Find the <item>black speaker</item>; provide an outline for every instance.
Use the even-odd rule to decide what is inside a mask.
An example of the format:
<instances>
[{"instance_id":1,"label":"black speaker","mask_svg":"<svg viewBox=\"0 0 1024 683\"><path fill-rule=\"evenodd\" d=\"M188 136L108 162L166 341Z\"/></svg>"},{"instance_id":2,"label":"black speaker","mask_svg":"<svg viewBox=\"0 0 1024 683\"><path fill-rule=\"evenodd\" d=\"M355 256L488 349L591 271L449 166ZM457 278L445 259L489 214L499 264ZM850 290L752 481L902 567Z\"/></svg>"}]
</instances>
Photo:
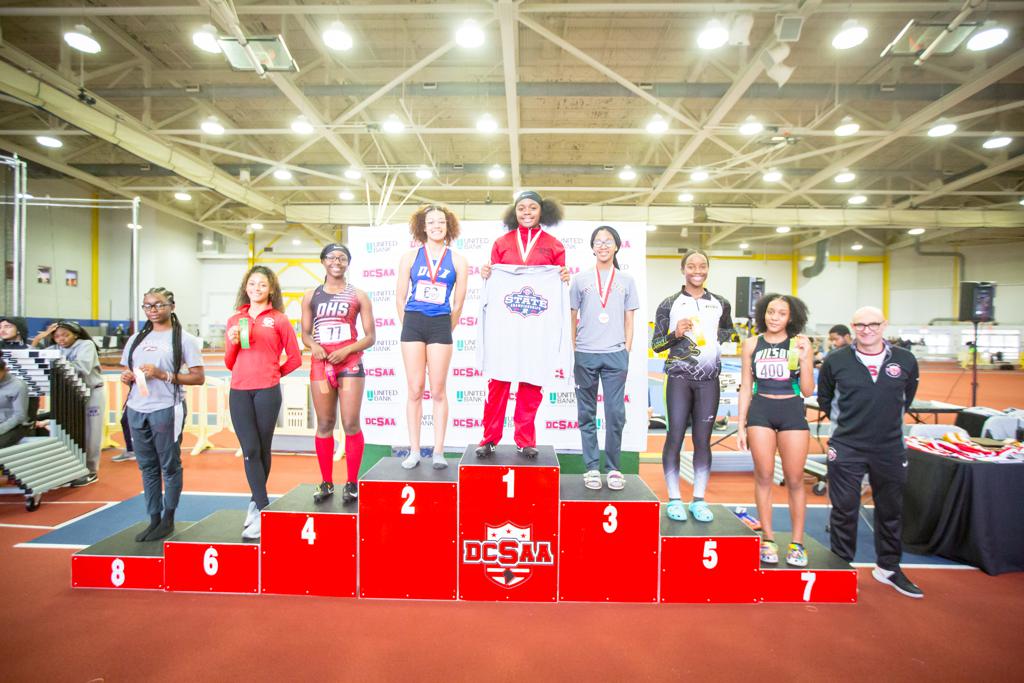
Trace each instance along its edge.
<instances>
[{"instance_id":1,"label":"black speaker","mask_svg":"<svg viewBox=\"0 0 1024 683\"><path fill-rule=\"evenodd\" d=\"M753 318L757 302L765 293L765 279L758 277L751 277L743 276L737 278L736 301L735 316L740 317Z\"/></svg>"},{"instance_id":2,"label":"black speaker","mask_svg":"<svg viewBox=\"0 0 1024 683\"><path fill-rule=\"evenodd\" d=\"M966 322L991 322L995 320L994 301L996 283L990 282L960 282L960 303L958 320Z\"/></svg>"}]
</instances>

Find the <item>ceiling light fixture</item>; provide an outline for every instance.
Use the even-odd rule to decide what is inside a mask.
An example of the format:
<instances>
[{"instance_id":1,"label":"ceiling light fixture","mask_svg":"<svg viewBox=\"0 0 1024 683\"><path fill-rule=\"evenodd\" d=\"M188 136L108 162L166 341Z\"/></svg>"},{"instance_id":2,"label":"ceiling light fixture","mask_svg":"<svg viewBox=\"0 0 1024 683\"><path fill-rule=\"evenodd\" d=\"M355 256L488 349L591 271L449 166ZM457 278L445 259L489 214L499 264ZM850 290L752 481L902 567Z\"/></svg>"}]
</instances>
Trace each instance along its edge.
<instances>
[{"instance_id":1,"label":"ceiling light fixture","mask_svg":"<svg viewBox=\"0 0 1024 683\"><path fill-rule=\"evenodd\" d=\"M907 234L913 236L917 236L925 233L927 229L920 227L912 228L907 231Z\"/></svg>"},{"instance_id":2,"label":"ceiling light fixture","mask_svg":"<svg viewBox=\"0 0 1024 683\"><path fill-rule=\"evenodd\" d=\"M187 192L182 191L174 192L174 198L179 201L192 201L192 196Z\"/></svg>"},{"instance_id":3,"label":"ceiling light fixture","mask_svg":"<svg viewBox=\"0 0 1024 683\"><path fill-rule=\"evenodd\" d=\"M329 48L336 51L346 51L352 49L354 42L352 36L340 21L335 21L329 25L327 29L322 32L322 39L325 45Z\"/></svg>"},{"instance_id":4,"label":"ceiling light fixture","mask_svg":"<svg viewBox=\"0 0 1024 683\"><path fill-rule=\"evenodd\" d=\"M101 51L101 46L94 37L90 29L83 24L78 24L71 30L64 33L64 41L71 47L81 52L89 54L95 54Z\"/></svg>"},{"instance_id":5,"label":"ceiling light fixture","mask_svg":"<svg viewBox=\"0 0 1024 683\"><path fill-rule=\"evenodd\" d=\"M765 172L762 176L763 181L772 183L781 181L784 175L777 169L773 168Z\"/></svg>"},{"instance_id":6,"label":"ceiling light fixture","mask_svg":"<svg viewBox=\"0 0 1024 683\"><path fill-rule=\"evenodd\" d=\"M695 182L700 182L706 180L710 177L708 172L702 168L697 168L692 171L690 175L690 179Z\"/></svg>"},{"instance_id":7,"label":"ceiling light fixture","mask_svg":"<svg viewBox=\"0 0 1024 683\"><path fill-rule=\"evenodd\" d=\"M714 50L720 48L728 42L730 34L728 30L721 22L716 19L711 19L700 33L697 39L698 48L705 50Z\"/></svg>"},{"instance_id":8,"label":"ceiling light fixture","mask_svg":"<svg viewBox=\"0 0 1024 683\"><path fill-rule=\"evenodd\" d=\"M845 116L834 130L835 135L841 137L851 136L860 131L860 125L849 116Z\"/></svg>"},{"instance_id":9,"label":"ceiling light fixture","mask_svg":"<svg viewBox=\"0 0 1024 683\"><path fill-rule=\"evenodd\" d=\"M300 246L302 243L300 239L292 239L291 243L292 243L293 246Z\"/></svg>"},{"instance_id":10,"label":"ceiling light fixture","mask_svg":"<svg viewBox=\"0 0 1024 683\"><path fill-rule=\"evenodd\" d=\"M849 170L843 170L834 177L834 182L839 184L843 184L851 182L856 179L856 174Z\"/></svg>"},{"instance_id":11,"label":"ceiling light fixture","mask_svg":"<svg viewBox=\"0 0 1024 683\"><path fill-rule=\"evenodd\" d=\"M415 172L416 177L421 180L425 180L431 178L433 174L430 168L426 166L420 166Z\"/></svg>"},{"instance_id":12,"label":"ceiling light fixture","mask_svg":"<svg viewBox=\"0 0 1024 683\"><path fill-rule=\"evenodd\" d=\"M398 118L396 114L390 114L382 124L381 127L383 131L389 134L395 134L400 133L405 129L405 124Z\"/></svg>"},{"instance_id":13,"label":"ceiling light fixture","mask_svg":"<svg viewBox=\"0 0 1024 683\"><path fill-rule=\"evenodd\" d=\"M867 197L864 195L857 194L859 195L854 195L848 198L847 202L851 205L861 205L867 202Z\"/></svg>"},{"instance_id":14,"label":"ceiling light fixture","mask_svg":"<svg viewBox=\"0 0 1024 683\"><path fill-rule=\"evenodd\" d=\"M204 51L212 54L216 54L222 51L218 42L218 36L216 28L210 24L204 24L192 34L192 41L195 46Z\"/></svg>"},{"instance_id":15,"label":"ceiling light fixture","mask_svg":"<svg viewBox=\"0 0 1024 683\"><path fill-rule=\"evenodd\" d=\"M485 41L485 35L482 29L476 21L472 19L466 19L456 31L455 39L458 45L464 48L471 49L480 47Z\"/></svg>"},{"instance_id":16,"label":"ceiling light fixture","mask_svg":"<svg viewBox=\"0 0 1024 683\"><path fill-rule=\"evenodd\" d=\"M957 130L957 124L947 120L942 120L935 123L927 132L928 137L942 137L950 135Z\"/></svg>"},{"instance_id":17,"label":"ceiling light fixture","mask_svg":"<svg viewBox=\"0 0 1024 683\"><path fill-rule=\"evenodd\" d=\"M278 168L273 171L274 178L283 181L292 179L293 175L291 171L285 168Z\"/></svg>"},{"instance_id":18,"label":"ceiling light fixture","mask_svg":"<svg viewBox=\"0 0 1024 683\"><path fill-rule=\"evenodd\" d=\"M39 135L35 138L37 143L45 147L56 149L63 147L63 142L59 139L55 137L44 135Z\"/></svg>"},{"instance_id":19,"label":"ceiling light fixture","mask_svg":"<svg viewBox=\"0 0 1024 683\"><path fill-rule=\"evenodd\" d=\"M214 244L213 240L208 238L203 238L201 243L205 246L210 246Z\"/></svg>"},{"instance_id":20,"label":"ceiling light fixture","mask_svg":"<svg viewBox=\"0 0 1024 683\"><path fill-rule=\"evenodd\" d=\"M685 192L678 195L677 200L683 203L691 203L694 199L694 195L687 192Z\"/></svg>"},{"instance_id":21,"label":"ceiling light fixture","mask_svg":"<svg viewBox=\"0 0 1024 683\"><path fill-rule=\"evenodd\" d=\"M498 123L490 113L484 113L476 120L476 127L479 132L486 134L494 133L498 128Z\"/></svg>"},{"instance_id":22,"label":"ceiling light fixture","mask_svg":"<svg viewBox=\"0 0 1024 683\"><path fill-rule=\"evenodd\" d=\"M248 229L252 231L258 231L263 229L263 227L264 227L262 223L255 222L248 225Z\"/></svg>"},{"instance_id":23,"label":"ceiling light fixture","mask_svg":"<svg viewBox=\"0 0 1024 683\"><path fill-rule=\"evenodd\" d=\"M790 232L792 227L788 226L779 226L776 228L776 232L780 234L785 234Z\"/></svg>"},{"instance_id":24,"label":"ceiling light fixture","mask_svg":"<svg viewBox=\"0 0 1024 683\"><path fill-rule=\"evenodd\" d=\"M297 134L306 135L310 134L314 132L314 128L313 126L304 115L299 115L291 124L291 130Z\"/></svg>"},{"instance_id":25,"label":"ceiling light fixture","mask_svg":"<svg viewBox=\"0 0 1024 683\"><path fill-rule=\"evenodd\" d=\"M669 124L660 114L655 114L646 125L647 132L653 135L659 135L665 133L669 128Z\"/></svg>"},{"instance_id":26,"label":"ceiling light fixture","mask_svg":"<svg viewBox=\"0 0 1024 683\"><path fill-rule=\"evenodd\" d=\"M738 246L739 249L744 250L748 249L749 247L749 243L743 242L741 242Z\"/></svg>"},{"instance_id":27,"label":"ceiling light fixture","mask_svg":"<svg viewBox=\"0 0 1024 683\"><path fill-rule=\"evenodd\" d=\"M999 149L1007 146L1012 142L1012 138L1008 136L995 135L986 140L982 145L984 149Z\"/></svg>"},{"instance_id":28,"label":"ceiling light fixture","mask_svg":"<svg viewBox=\"0 0 1024 683\"><path fill-rule=\"evenodd\" d=\"M496 164L488 170L488 177L493 180L502 180L505 176L505 171L498 165Z\"/></svg>"},{"instance_id":29,"label":"ceiling light fixture","mask_svg":"<svg viewBox=\"0 0 1024 683\"><path fill-rule=\"evenodd\" d=\"M868 36L868 29L862 26L854 19L849 19L844 21L839 32L835 36L832 40L832 45L835 49L844 50L852 48L864 42Z\"/></svg>"},{"instance_id":30,"label":"ceiling light fixture","mask_svg":"<svg viewBox=\"0 0 1024 683\"><path fill-rule=\"evenodd\" d=\"M344 177L350 180L358 180L362 177L362 173L357 169L350 167L344 171Z\"/></svg>"},{"instance_id":31,"label":"ceiling light fixture","mask_svg":"<svg viewBox=\"0 0 1024 683\"><path fill-rule=\"evenodd\" d=\"M637 175L636 171L630 166L626 164L618 175L619 179L625 181L631 181L636 179Z\"/></svg>"},{"instance_id":32,"label":"ceiling light fixture","mask_svg":"<svg viewBox=\"0 0 1024 683\"><path fill-rule=\"evenodd\" d=\"M223 126L219 121L216 116L211 116L201 122L200 127L203 132L212 135L220 135L224 134L225 130Z\"/></svg>"},{"instance_id":33,"label":"ceiling light fixture","mask_svg":"<svg viewBox=\"0 0 1024 683\"><path fill-rule=\"evenodd\" d=\"M758 134L762 132L764 128L763 124L758 121L753 115L747 117L745 121L739 126L739 134L746 136L750 136Z\"/></svg>"},{"instance_id":34,"label":"ceiling light fixture","mask_svg":"<svg viewBox=\"0 0 1024 683\"><path fill-rule=\"evenodd\" d=\"M863 249L863 245L862 244L858 242L851 245L851 250L854 251L859 251Z\"/></svg>"},{"instance_id":35,"label":"ceiling light fixture","mask_svg":"<svg viewBox=\"0 0 1024 683\"><path fill-rule=\"evenodd\" d=\"M354 194L350 191L344 190L339 192L338 196L340 200L346 201L350 201L354 199Z\"/></svg>"},{"instance_id":36,"label":"ceiling light fixture","mask_svg":"<svg viewBox=\"0 0 1024 683\"><path fill-rule=\"evenodd\" d=\"M1000 27L993 27L983 29L974 34L968 41L966 46L968 50L977 52L987 50L1002 44L1007 38L1009 34L1007 29Z\"/></svg>"}]
</instances>

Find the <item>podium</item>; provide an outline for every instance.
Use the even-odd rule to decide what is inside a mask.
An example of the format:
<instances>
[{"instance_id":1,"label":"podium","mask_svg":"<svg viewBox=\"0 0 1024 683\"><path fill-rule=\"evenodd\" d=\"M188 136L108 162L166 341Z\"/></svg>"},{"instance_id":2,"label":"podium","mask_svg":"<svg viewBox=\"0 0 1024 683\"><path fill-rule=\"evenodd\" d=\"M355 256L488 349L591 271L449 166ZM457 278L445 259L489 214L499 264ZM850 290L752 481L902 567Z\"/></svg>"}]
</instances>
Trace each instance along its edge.
<instances>
[{"instance_id":1,"label":"podium","mask_svg":"<svg viewBox=\"0 0 1024 683\"><path fill-rule=\"evenodd\" d=\"M318 506L313 501L314 485L302 484L261 510L260 569L260 589L262 593L354 597L356 588L357 501L344 504L339 491Z\"/></svg>"},{"instance_id":2,"label":"podium","mask_svg":"<svg viewBox=\"0 0 1024 683\"><path fill-rule=\"evenodd\" d=\"M852 604L857 602L857 572L851 565L834 554L822 544L805 534L804 545L808 555L808 566L803 568L792 567L785 564L785 551L791 541L791 534L776 532L775 538L779 547L780 561L777 565L761 564L760 573L761 602L792 602Z\"/></svg>"},{"instance_id":3,"label":"podium","mask_svg":"<svg viewBox=\"0 0 1024 683\"><path fill-rule=\"evenodd\" d=\"M468 446L459 464L459 598L473 601L503 601L554 602L557 598L558 576L559 504L559 466L554 450L548 446L538 446L538 457L531 459L519 455L514 446L500 445L495 454L486 458L477 458L474 446Z\"/></svg>"},{"instance_id":4,"label":"podium","mask_svg":"<svg viewBox=\"0 0 1024 683\"><path fill-rule=\"evenodd\" d=\"M72 555L72 587L125 590L164 590L164 539L148 542L135 542L134 537L148 526L148 522L140 522ZM175 531L178 535L192 525L187 522L178 522Z\"/></svg>"},{"instance_id":5,"label":"podium","mask_svg":"<svg viewBox=\"0 0 1024 683\"><path fill-rule=\"evenodd\" d=\"M585 489L581 475L562 475L560 485L561 539L559 557L559 601L615 602L658 602L659 522L660 504L656 496L639 476L627 474L624 490L612 491L606 487L596 490Z\"/></svg>"},{"instance_id":6,"label":"podium","mask_svg":"<svg viewBox=\"0 0 1024 683\"><path fill-rule=\"evenodd\" d=\"M661 512L661 581L660 600L664 603L755 603L760 601L759 582L760 537L745 525L728 509L719 505L710 505L715 519L709 523L696 522L690 514L686 522L671 521L665 513Z\"/></svg>"},{"instance_id":7,"label":"podium","mask_svg":"<svg viewBox=\"0 0 1024 683\"><path fill-rule=\"evenodd\" d=\"M458 471L454 466L439 471L431 468L429 458L411 470L402 469L400 458L386 457L377 462L359 481L359 597L375 598L453 600L457 598L458 572L457 532L458 510Z\"/></svg>"},{"instance_id":8,"label":"podium","mask_svg":"<svg viewBox=\"0 0 1024 683\"><path fill-rule=\"evenodd\" d=\"M165 590L174 591L258 594L260 558L258 541L243 541L241 534L246 512L242 510L221 510L210 515L164 542L165 574Z\"/></svg>"}]
</instances>

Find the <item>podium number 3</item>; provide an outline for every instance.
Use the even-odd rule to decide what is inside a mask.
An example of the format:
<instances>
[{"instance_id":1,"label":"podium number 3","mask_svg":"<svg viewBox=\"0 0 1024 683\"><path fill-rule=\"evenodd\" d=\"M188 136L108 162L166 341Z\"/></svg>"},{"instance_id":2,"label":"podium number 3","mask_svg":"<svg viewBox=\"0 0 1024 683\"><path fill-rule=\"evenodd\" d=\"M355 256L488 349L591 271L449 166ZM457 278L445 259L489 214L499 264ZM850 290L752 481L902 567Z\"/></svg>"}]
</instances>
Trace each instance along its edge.
<instances>
[{"instance_id":1,"label":"podium number 3","mask_svg":"<svg viewBox=\"0 0 1024 683\"><path fill-rule=\"evenodd\" d=\"M807 583L806 584L803 594L803 601L810 601L812 588L816 579L816 574L813 572L801 572L801 580Z\"/></svg>"},{"instance_id":2,"label":"podium number 3","mask_svg":"<svg viewBox=\"0 0 1024 683\"><path fill-rule=\"evenodd\" d=\"M217 574L219 567L217 558L218 556L217 550L211 546L205 551L203 558L203 566L205 573L209 576L213 576Z\"/></svg>"},{"instance_id":3,"label":"podium number 3","mask_svg":"<svg viewBox=\"0 0 1024 683\"><path fill-rule=\"evenodd\" d=\"M125 573L125 565L123 559L117 558L112 561L111 568L111 575L110 579L113 586L118 587L122 586L124 583L126 578Z\"/></svg>"},{"instance_id":4,"label":"podium number 3","mask_svg":"<svg viewBox=\"0 0 1024 683\"><path fill-rule=\"evenodd\" d=\"M314 545L316 538L316 534L314 526L314 517L307 517L300 534L301 539L306 540L309 545Z\"/></svg>"},{"instance_id":5,"label":"podium number 3","mask_svg":"<svg viewBox=\"0 0 1024 683\"><path fill-rule=\"evenodd\" d=\"M703 557L702 561L704 566L708 569L713 569L718 565L717 542L709 539L705 541Z\"/></svg>"},{"instance_id":6,"label":"podium number 3","mask_svg":"<svg viewBox=\"0 0 1024 683\"><path fill-rule=\"evenodd\" d=\"M606 533L610 534L615 532L618 526L617 519L617 510L614 505L608 504L602 513L608 518L603 523L602 527Z\"/></svg>"},{"instance_id":7,"label":"podium number 3","mask_svg":"<svg viewBox=\"0 0 1024 683\"><path fill-rule=\"evenodd\" d=\"M515 470L509 468L509 471L500 479L506 483L506 498L514 498Z\"/></svg>"},{"instance_id":8,"label":"podium number 3","mask_svg":"<svg viewBox=\"0 0 1024 683\"><path fill-rule=\"evenodd\" d=\"M415 490L410 484L403 487L401 493L401 497L406 502L402 505L401 514L406 515L414 515L415 513L414 503L415 497Z\"/></svg>"}]
</instances>

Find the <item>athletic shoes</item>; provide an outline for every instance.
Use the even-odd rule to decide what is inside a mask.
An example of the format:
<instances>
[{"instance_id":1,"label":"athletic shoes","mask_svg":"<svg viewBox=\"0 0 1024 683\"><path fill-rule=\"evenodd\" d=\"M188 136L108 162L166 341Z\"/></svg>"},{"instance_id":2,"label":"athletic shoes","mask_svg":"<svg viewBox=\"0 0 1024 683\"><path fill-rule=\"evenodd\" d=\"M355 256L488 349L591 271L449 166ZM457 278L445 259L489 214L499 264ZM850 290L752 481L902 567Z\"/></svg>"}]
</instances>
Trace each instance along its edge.
<instances>
[{"instance_id":1,"label":"athletic shoes","mask_svg":"<svg viewBox=\"0 0 1024 683\"><path fill-rule=\"evenodd\" d=\"M535 447L529 446L518 448L518 453L523 456L531 459L535 459L539 452Z\"/></svg>"},{"instance_id":2,"label":"athletic shoes","mask_svg":"<svg viewBox=\"0 0 1024 683\"><path fill-rule=\"evenodd\" d=\"M790 543L788 547L786 558L786 563L791 566L798 567L806 567L808 563L808 557L805 549L803 545L799 543Z\"/></svg>"},{"instance_id":3,"label":"athletic shoes","mask_svg":"<svg viewBox=\"0 0 1024 683\"><path fill-rule=\"evenodd\" d=\"M98 475L94 473L91 473L84 476L74 480L70 484L71 487L83 487L95 483L98 479Z\"/></svg>"},{"instance_id":4,"label":"athletic shoes","mask_svg":"<svg viewBox=\"0 0 1024 683\"><path fill-rule=\"evenodd\" d=\"M584 474L583 481L585 488L592 490L600 490L602 487L601 473L597 470L589 470Z\"/></svg>"},{"instance_id":5,"label":"athletic shoes","mask_svg":"<svg viewBox=\"0 0 1024 683\"><path fill-rule=\"evenodd\" d=\"M876 566L872 572L872 576L881 583L892 586L896 591L907 597L918 599L923 598L923 591L908 578L898 566L894 571L886 570Z\"/></svg>"},{"instance_id":6,"label":"athletic shoes","mask_svg":"<svg viewBox=\"0 0 1024 683\"><path fill-rule=\"evenodd\" d=\"M130 450L126 450L112 457L112 462L116 462L135 461L136 457L134 452Z\"/></svg>"},{"instance_id":7,"label":"athletic shoes","mask_svg":"<svg viewBox=\"0 0 1024 683\"><path fill-rule=\"evenodd\" d=\"M242 538L246 540L258 540L261 535L261 518L258 514L254 522L242 530Z\"/></svg>"},{"instance_id":8,"label":"athletic shoes","mask_svg":"<svg viewBox=\"0 0 1024 683\"><path fill-rule=\"evenodd\" d=\"M349 503L357 500L358 494L357 484L354 482L346 482L343 487L342 494L343 503Z\"/></svg>"},{"instance_id":9,"label":"athletic shoes","mask_svg":"<svg viewBox=\"0 0 1024 683\"><path fill-rule=\"evenodd\" d=\"M435 450L432 455L432 468L436 470L446 469L448 465L447 461L444 455L443 451L439 451Z\"/></svg>"},{"instance_id":10,"label":"athletic shoes","mask_svg":"<svg viewBox=\"0 0 1024 683\"><path fill-rule=\"evenodd\" d=\"M243 528L250 526L255 520L259 515L259 511L254 501L250 501L248 506L245 520L243 524Z\"/></svg>"},{"instance_id":11,"label":"athletic shoes","mask_svg":"<svg viewBox=\"0 0 1024 683\"><path fill-rule=\"evenodd\" d=\"M420 451L411 451L407 457L402 460L401 465L404 469L412 469L418 466L421 458Z\"/></svg>"},{"instance_id":12,"label":"athletic shoes","mask_svg":"<svg viewBox=\"0 0 1024 683\"><path fill-rule=\"evenodd\" d=\"M333 483L327 482L323 482L316 487L313 496L313 500L315 504L319 504L323 502L333 495L335 490Z\"/></svg>"},{"instance_id":13,"label":"athletic shoes","mask_svg":"<svg viewBox=\"0 0 1024 683\"><path fill-rule=\"evenodd\" d=\"M609 489L618 491L623 489L625 485L625 479L621 472L614 470L610 470L607 476L607 484Z\"/></svg>"},{"instance_id":14,"label":"athletic shoes","mask_svg":"<svg viewBox=\"0 0 1024 683\"><path fill-rule=\"evenodd\" d=\"M489 442L481 445L475 451L477 457L479 458L492 457L496 451L495 444Z\"/></svg>"},{"instance_id":15,"label":"athletic shoes","mask_svg":"<svg viewBox=\"0 0 1024 683\"><path fill-rule=\"evenodd\" d=\"M778 549L777 543L773 540L762 540L760 548L760 561L767 564L777 564L779 560Z\"/></svg>"}]
</instances>

